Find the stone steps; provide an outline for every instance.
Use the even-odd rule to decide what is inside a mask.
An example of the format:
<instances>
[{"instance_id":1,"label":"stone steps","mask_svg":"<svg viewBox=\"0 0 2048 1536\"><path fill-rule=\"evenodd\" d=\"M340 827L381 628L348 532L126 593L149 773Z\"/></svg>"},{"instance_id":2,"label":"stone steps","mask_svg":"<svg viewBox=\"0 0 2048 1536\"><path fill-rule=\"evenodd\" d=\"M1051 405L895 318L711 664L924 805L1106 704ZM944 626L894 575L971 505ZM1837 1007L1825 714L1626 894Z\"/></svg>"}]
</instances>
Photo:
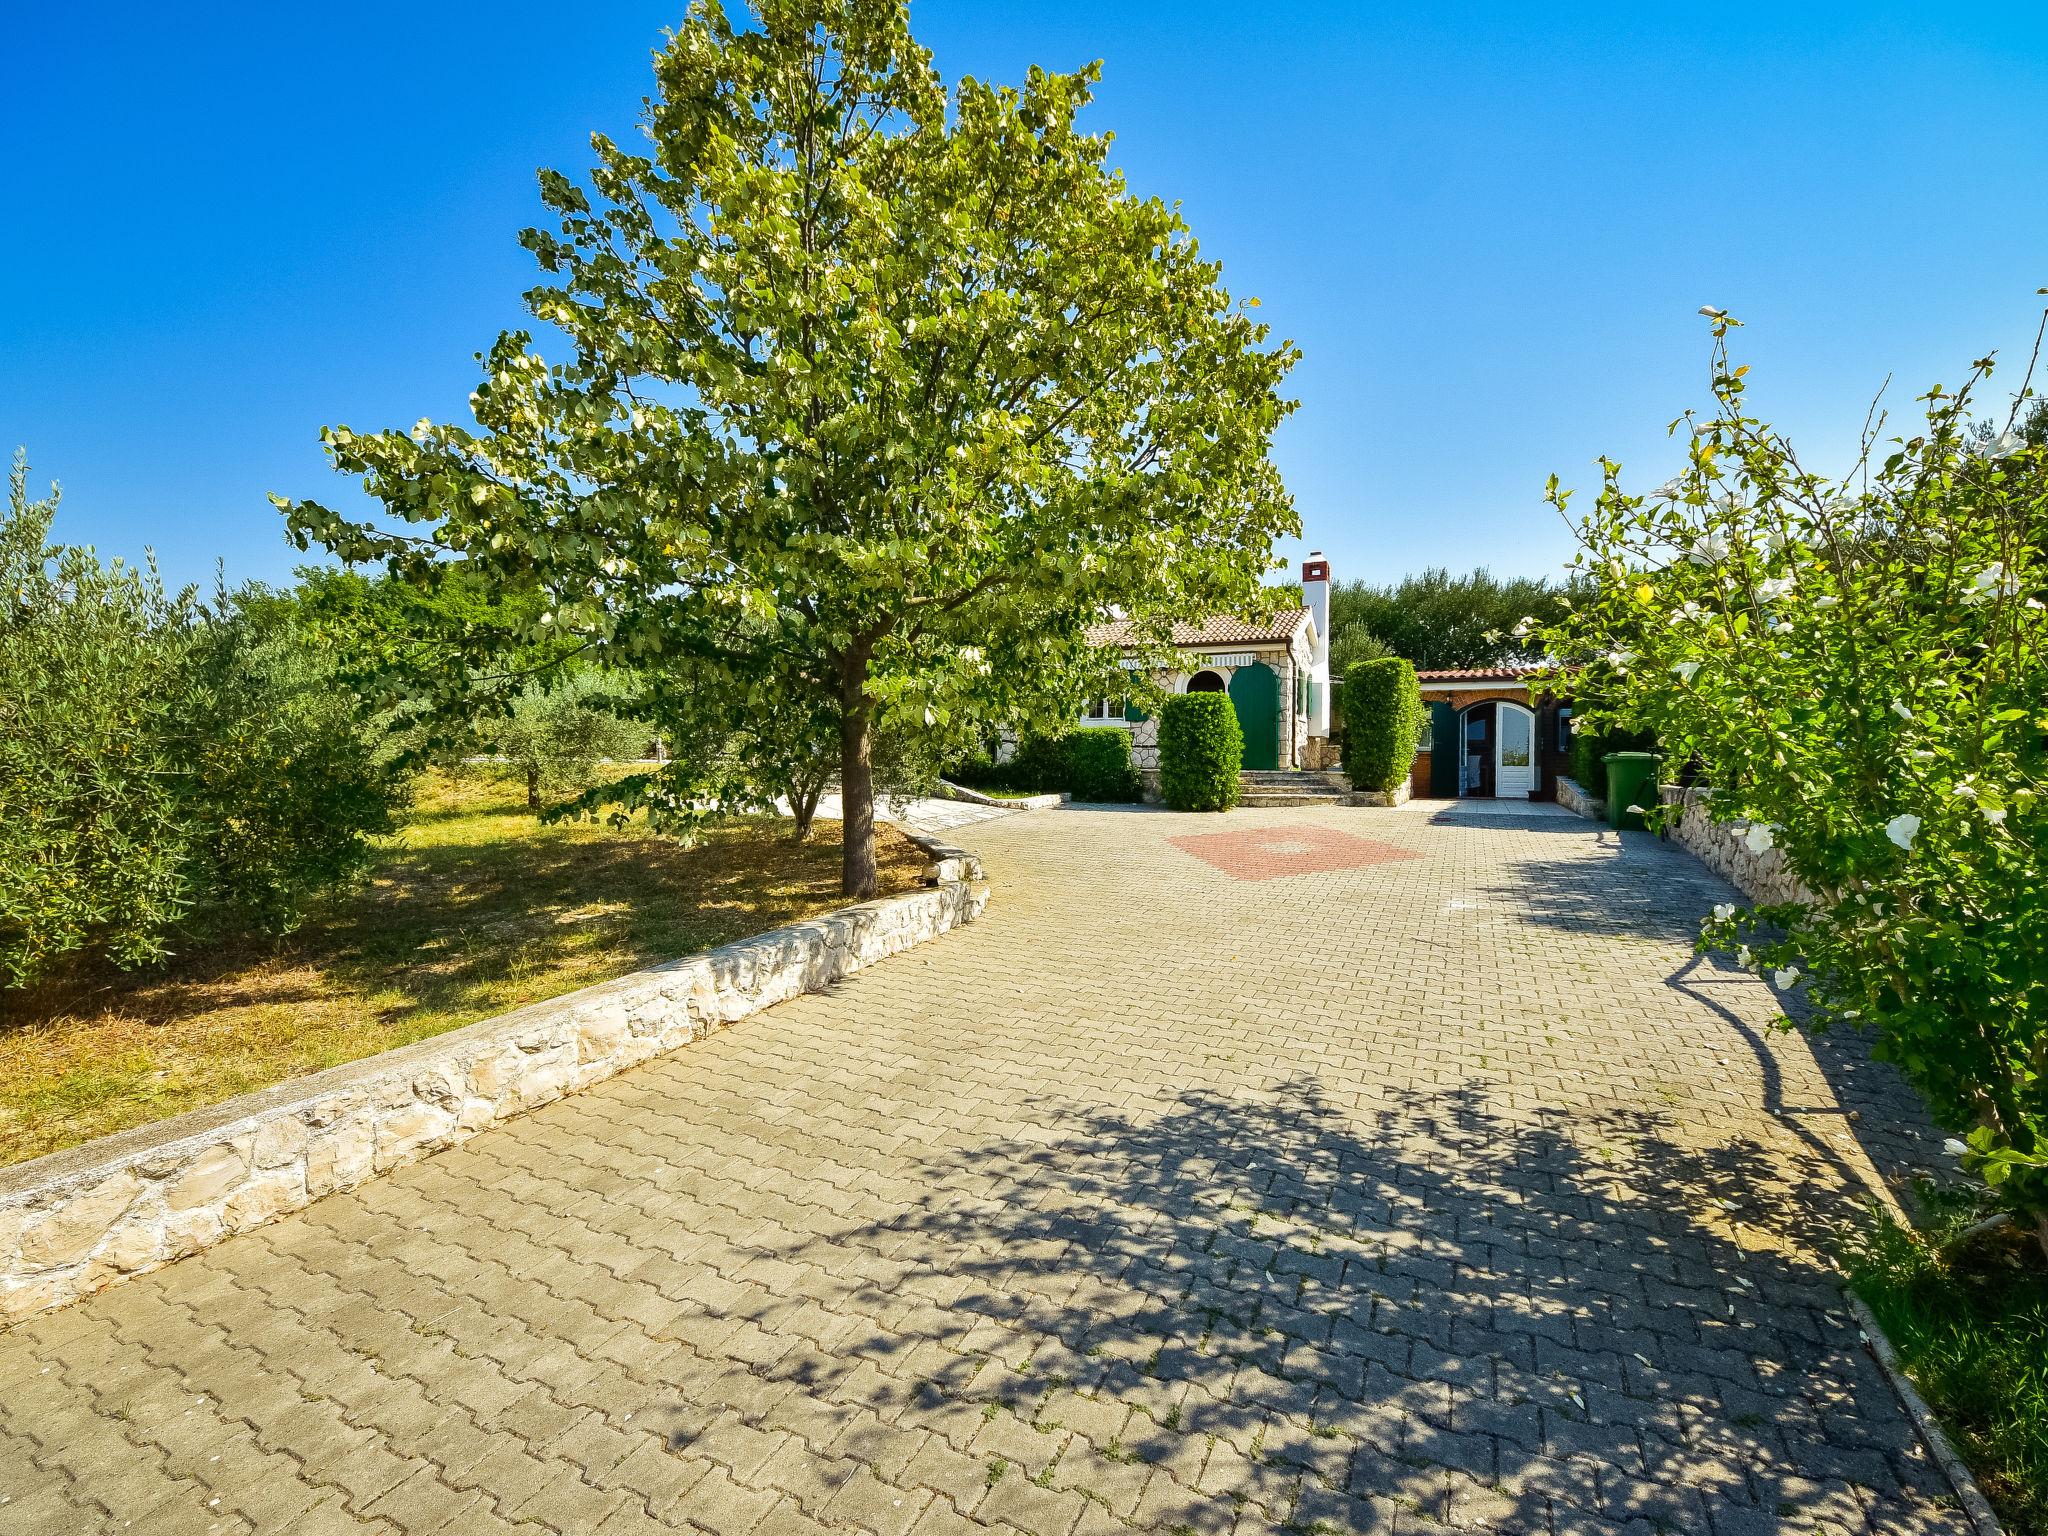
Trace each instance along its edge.
<instances>
[{"instance_id":1,"label":"stone steps","mask_svg":"<svg viewBox=\"0 0 2048 1536\"><path fill-rule=\"evenodd\" d=\"M1247 770L1240 774L1240 805L1248 807L1277 807L1346 804L1350 798L1349 787L1333 776L1302 770Z\"/></svg>"}]
</instances>

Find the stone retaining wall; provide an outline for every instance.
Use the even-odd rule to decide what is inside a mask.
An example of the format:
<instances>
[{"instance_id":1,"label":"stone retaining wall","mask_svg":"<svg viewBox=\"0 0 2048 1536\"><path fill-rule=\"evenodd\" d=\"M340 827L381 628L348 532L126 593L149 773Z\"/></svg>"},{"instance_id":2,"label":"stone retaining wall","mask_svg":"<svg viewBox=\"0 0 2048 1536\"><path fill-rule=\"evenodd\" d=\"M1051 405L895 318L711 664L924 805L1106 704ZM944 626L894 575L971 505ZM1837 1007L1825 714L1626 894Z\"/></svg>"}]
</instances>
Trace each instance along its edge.
<instances>
[{"instance_id":1,"label":"stone retaining wall","mask_svg":"<svg viewBox=\"0 0 2048 1536\"><path fill-rule=\"evenodd\" d=\"M398 1049L0 1171L0 1327L83 1296L122 1276L155 1268L474 1134L487 1126L568 1094L973 920L987 903L987 884L979 861L966 852L911 833L932 857L925 890L859 905L546 1001Z\"/></svg>"},{"instance_id":2,"label":"stone retaining wall","mask_svg":"<svg viewBox=\"0 0 2048 1536\"><path fill-rule=\"evenodd\" d=\"M1709 815L1712 790L1665 785L1659 788L1663 805L1680 807L1664 826L1669 836L1738 888L1756 905L1814 901L1813 894L1790 873L1781 852L1773 847L1760 854L1752 852L1743 838L1750 824L1745 821L1714 822Z\"/></svg>"},{"instance_id":3,"label":"stone retaining wall","mask_svg":"<svg viewBox=\"0 0 2048 1536\"><path fill-rule=\"evenodd\" d=\"M1592 820L1605 820L1606 801L1595 796L1569 776L1559 775L1556 781L1556 799L1558 804L1577 815Z\"/></svg>"}]
</instances>

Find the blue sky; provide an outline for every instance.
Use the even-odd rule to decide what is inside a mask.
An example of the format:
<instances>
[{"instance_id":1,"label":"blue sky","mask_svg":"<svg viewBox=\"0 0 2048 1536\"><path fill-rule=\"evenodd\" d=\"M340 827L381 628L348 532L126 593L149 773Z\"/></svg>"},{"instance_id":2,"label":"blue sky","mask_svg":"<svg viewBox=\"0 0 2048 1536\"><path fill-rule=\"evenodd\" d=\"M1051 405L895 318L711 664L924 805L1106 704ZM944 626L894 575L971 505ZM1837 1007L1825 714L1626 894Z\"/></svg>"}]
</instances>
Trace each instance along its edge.
<instances>
[{"instance_id":1,"label":"blue sky","mask_svg":"<svg viewBox=\"0 0 2048 1536\"><path fill-rule=\"evenodd\" d=\"M1429 564L1554 572L1570 546L1540 494L1548 472L1588 487L1604 450L1654 484L1673 464L1664 424L1703 392L1706 302L1735 312L1758 406L1824 464L1852 439L1871 393L1890 373L1899 402L1995 347L2018 372L2048 279L2048 6L1244 5L1188 0L915 0L912 20L945 72L1014 81L1029 66L1106 61L1094 125L1117 133L1116 157L1139 190L1176 199L1231 286L1306 350L1277 454L1308 531L1344 575L1386 580ZM150 544L173 580L285 576L295 561L266 492L350 502L316 444L323 422L367 428L463 414L478 350L512 324L533 268L514 237L536 215L535 168L582 169L588 131L630 132L649 79L647 55L681 4L507 4L18 7L9 20L0 140L9 233L0 256L0 446L27 445L36 479L66 486L60 536L133 557Z\"/></svg>"}]
</instances>

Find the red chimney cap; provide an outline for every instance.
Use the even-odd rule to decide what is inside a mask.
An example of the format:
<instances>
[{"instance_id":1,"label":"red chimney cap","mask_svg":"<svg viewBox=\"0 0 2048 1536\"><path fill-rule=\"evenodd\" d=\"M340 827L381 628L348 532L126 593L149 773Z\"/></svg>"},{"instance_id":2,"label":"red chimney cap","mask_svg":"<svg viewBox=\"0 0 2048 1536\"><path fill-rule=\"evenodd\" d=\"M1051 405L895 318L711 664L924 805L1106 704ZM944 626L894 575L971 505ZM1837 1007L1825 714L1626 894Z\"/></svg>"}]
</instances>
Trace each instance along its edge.
<instances>
[{"instance_id":1,"label":"red chimney cap","mask_svg":"<svg viewBox=\"0 0 2048 1536\"><path fill-rule=\"evenodd\" d=\"M1301 578L1304 582L1329 581L1329 564L1322 557L1321 551L1313 551L1308 559L1303 562Z\"/></svg>"}]
</instances>

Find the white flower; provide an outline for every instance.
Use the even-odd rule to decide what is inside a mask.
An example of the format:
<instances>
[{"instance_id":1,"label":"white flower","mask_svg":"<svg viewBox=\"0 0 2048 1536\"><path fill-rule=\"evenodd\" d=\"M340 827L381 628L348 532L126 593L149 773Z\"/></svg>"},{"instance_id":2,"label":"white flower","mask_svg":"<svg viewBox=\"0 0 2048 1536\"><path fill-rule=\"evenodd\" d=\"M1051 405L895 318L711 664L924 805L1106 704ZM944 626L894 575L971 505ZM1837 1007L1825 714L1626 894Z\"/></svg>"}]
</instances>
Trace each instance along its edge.
<instances>
[{"instance_id":1,"label":"white flower","mask_svg":"<svg viewBox=\"0 0 2048 1536\"><path fill-rule=\"evenodd\" d=\"M1775 986L1781 990L1788 990L1798 983L1802 973L1796 966L1779 969L1775 972L1772 979Z\"/></svg>"},{"instance_id":2,"label":"white flower","mask_svg":"<svg viewBox=\"0 0 2048 1536\"><path fill-rule=\"evenodd\" d=\"M1984 818L1992 825L2002 825L2007 813L2004 808L1994 808L1985 806L1981 807Z\"/></svg>"},{"instance_id":3,"label":"white flower","mask_svg":"<svg viewBox=\"0 0 2048 1536\"><path fill-rule=\"evenodd\" d=\"M1736 959L1740 967L1745 970L1751 969L1754 964L1752 952L1746 944L1738 947Z\"/></svg>"},{"instance_id":4,"label":"white flower","mask_svg":"<svg viewBox=\"0 0 2048 1536\"><path fill-rule=\"evenodd\" d=\"M1743 835L1744 844L1753 855L1760 855L1770 850L1774 845L1774 835L1772 826L1768 823L1752 822Z\"/></svg>"},{"instance_id":5,"label":"white flower","mask_svg":"<svg viewBox=\"0 0 2048 1536\"><path fill-rule=\"evenodd\" d=\"M1683 682L1690 683L1700 668L1700 662L1683 662L1673 666L1672 670Z\"/></svg>"},{"instance_id":6,"label":"white flower","mask_svg":"<svg viewBox=\"0 0 2048 1536\"><path fill-rule=\"evenodd\" d=\"M1923 820L1913 813L1901 813L1885 825L1885 835L1902 850L1910 851Z\"/></svg>"},{"instance_id":7,"label":"white flower","mask_svg":"<svg viewBox=\"0 0 2048 1536\"><path fill-rule=\"evenodd\" d=\"M1976 799L1978 791L1970 779L1966 778L1953 786L1952 791L1953 796L1969 799Z\"/></svg>"},{"instance_id":8,"label":"white flower","mask_svg":"<svg viewBox=\"0 0 2048 1536\"><path fill-rule=\"evenodd\" d=\"M2019 589L2017 578L2008 573L2003 563L1995 561L1972 576L1972 587L1963 594L1962 601L1973 604L1982 603L1998 595L2015 596Z\"/></svg>"},{"instance_id":9,"label":"white flower","mask_svg":"<svg viewBox=\"0 0 2048 1536\"><path fill-rule=\"evenodd\" d=\"M1625 808L1627 813L1640 816L1646 814L1644 808L1637 804L1631 804Z\"/></svg>"},{"instance_id":10,"label":"white flower","mask_svg":"<svg viewBox=\"0 0 2048 1536\"><path fill-rule=\"evenodd\" d=\"M1712 319L1720 319L1725 317L1727 313L1724 309L1709 305L1702 305L1697 312L1700 316Z\"/></svg>"},{"instance_id":11,"label":"white flower","mask_svg":"<svg viewBox=\"0 0 2048 1536\"><path fill-rule=\"evenodd\" d=\"M1729 546L1726 541L1716 535L1709 535L1694 545L1687 557L1692 563L1704 565L1717 563L1727 556Z\"/></svg>"},{"instance_id":12,"label":"white flower","mask_svg":"<svg viewBox=\"0 0 2048 1536\"><path fill-rule=\"evenodd\" d=\"M1716 921L1727 921L1733 917L1737 909L1732 903L1718 903L1711 912Z\"/></svg>"},{"instance_id":13,"label":"white flower","mask_svg":"<svg viewBox=\"0 0 2048 1536\"><path fill-rule=\"evenodd\" d=\"M1532 616L1524 616L1513 628L1511 632L1515 638L1525 638L1537 625L1538 621Z\"/></svg>"},{"instance_id":14,"label":"white flower","mask_svg":"<svg viewBox=\"0 0 2048 1536\"><path fill-rule=\"evenodd\" d=\"M1914 718L1911 709L1902 702L1894 701L1889 708L1902 720L1910 721Z\"/></svg>"},{"instance_id":15,"label":"white flower","mask_svg":"<svg viewBox=\"0 0 2048 1536\"><path fill-rule=\"evenodd\" d=\"M1823 609L1833 607L1839 602L1839 598L1831 593L1815 598L1811 606L1817 609Z\"/></svg>"},{"instance_id":16,"label":"white flower","mask_svg":"<svg viewBox=\"0 0 2048 1536\"><path fill-rule=\"evenodd\" d=\"M1967 1144L1958 1138L1951 1137L1945 1139L1943 1143L1943 1151L1948 1155L1954 1158L1960 1158L1966 1155L1969 1150Z\"/></svg>"}]
</instances>

